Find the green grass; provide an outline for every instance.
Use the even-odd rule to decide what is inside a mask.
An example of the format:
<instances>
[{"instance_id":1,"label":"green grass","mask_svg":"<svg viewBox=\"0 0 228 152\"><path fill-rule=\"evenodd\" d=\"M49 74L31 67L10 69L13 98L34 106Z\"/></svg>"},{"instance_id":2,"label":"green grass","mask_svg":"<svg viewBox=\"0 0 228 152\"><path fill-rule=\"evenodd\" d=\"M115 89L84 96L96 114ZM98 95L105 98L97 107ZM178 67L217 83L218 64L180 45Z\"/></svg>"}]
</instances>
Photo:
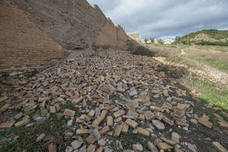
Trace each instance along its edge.
<instances>
[{"instance_id":1,"label":"green grass","mask_svg":"<svg viewBox=\"0 0 228 152\"><path fill-rule=\"evenodd\" d=\"M198 80L194 79L196 80L189 81L186 85L188 87L193 90L194 89L199 92L200 92L200 96L199 98L203 101L211 103L216 106L221 108L226 111L228 111L228 90L220 90L216 89L216 88L212 83L208 81L204 81Z\"/></svg>"},{"instance_id":2,"label":"green grass","mask_svg":"<svg viewBox=\"0 0 228 152\"><path fill-rule=\"evenodd\" d=\"M46 147L43 146L43 143L38 143L37 144L36 139L41 133L45 133L46 136L52 136L56 138L56 139L60 139L66 128L64 126L64 120L58 120L56 116L54 115L52 115L50 120L44 122L39 124L36 124L32 127L28 128L22 127L24 126L17 128L12 128L6 131L0 131L0 139L6 138L5 139L12 137L18 137L16 141L14 142L10 142L0 143L3 145L0 145L0 151L7 152L20 152L24 150L31 151L45 151Z\"/></svg>"},{"instance_id":3,"label":"green grass","mask_svg":"<svg viewBox=\"0 0 228 152\"><path fill-rule=\"evenodd\" d=\"M187 57L187 58L192 59L205 64L212 67L216 69L224 72L228 72L228 63L225 63L221 61L215 60L210 60L205 58L201 56L194 55L190 55L188 56Z\"/></svg>"}]
</instances>

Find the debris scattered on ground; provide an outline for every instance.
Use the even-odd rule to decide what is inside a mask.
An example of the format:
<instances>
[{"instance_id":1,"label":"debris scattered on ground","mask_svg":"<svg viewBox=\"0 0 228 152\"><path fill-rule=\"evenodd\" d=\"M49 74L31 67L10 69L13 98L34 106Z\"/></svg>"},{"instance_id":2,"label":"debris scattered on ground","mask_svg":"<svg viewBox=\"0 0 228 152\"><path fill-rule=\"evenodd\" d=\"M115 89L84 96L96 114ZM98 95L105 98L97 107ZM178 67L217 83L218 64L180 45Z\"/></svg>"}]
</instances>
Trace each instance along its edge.
<instances>
[{"instance_id":1,"label":"debris scattered on ground","mask_svg":"<svg viewBox=\"0 0 228 152\"><path fill-rule=\"evenodd\" d=\"M54 141L50 141L50 135L45 132L39 132L35 137L36 142L42 143L49 141L45 145L49 152L54 152L58 150L59 142L66 147L61 150L66 152L79 151L97 152L106 151L113 151L113 149L120 151L130 150L139 151L152 151L154 152L170 150L175 150L176 152L187 151L209 151L208 149L215 148L221 151L227 148L227 132L223 131L227 128L227 123L220 115L215 114L219 125L216 125L206 114L205 108L190 95L188 90L179 84L173 79L166 76L164 71L160 71L159 66L161 64L150 57L132 55L127 52L110 50L99 50L96 52L85 52L80 54L76 53L69 57L75 59L70 61L66 60L63 64L57 66L43 71L31 77L27 78L23 75L12 78L16 89L12 92L5 92L6 96L0 97L0 110L1 114L0 129L3 131L14 127L19 128L24 125L25 128L48 122L54 123L50 128L52 129L56 127L52 117L63 121L65 130L61 133L57 132L59 138ZM210 145L212 141L219 141L221 144L213 142L214 147ZM26 80L26 83L19 83L22 79Z\"/></svg>"}]
</instances>

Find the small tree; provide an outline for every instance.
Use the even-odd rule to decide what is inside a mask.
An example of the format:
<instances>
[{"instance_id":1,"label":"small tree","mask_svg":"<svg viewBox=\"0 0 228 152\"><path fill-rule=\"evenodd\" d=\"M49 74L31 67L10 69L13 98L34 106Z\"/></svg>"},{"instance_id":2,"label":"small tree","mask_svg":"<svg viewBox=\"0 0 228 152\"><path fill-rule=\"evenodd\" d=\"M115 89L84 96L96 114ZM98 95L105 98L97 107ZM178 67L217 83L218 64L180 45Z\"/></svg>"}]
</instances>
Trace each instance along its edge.
<instances>
[{"instance_id":1,"label":"small tree","mask_svg":"<svg viewBox=\"0 0 228 152\"><path fill-rule=\"evenodd\" d=\"M154 44L154 38L150 38L152 44L153 42Z\"/></svg>"},{"instance_id":2,"label":"small tree","mask_svg":"<svg viewBox=\"0 0 228 152\"><path fill-rule=\"evenodd\" d=\"M178 37L178 35L175 39L175 43L178 44L182 43L181 42L181 37Z\"/></svg>"},{"instance_id":3,"label":"small tree","mask_svg":"<svg viewBox=\"0 0 228 152\"><path fill-rule=\"evenodd\" d=\"M162 40L160 38L158 41L159 44L163 45L164 44Z\"/></svg>"}]
</instances>

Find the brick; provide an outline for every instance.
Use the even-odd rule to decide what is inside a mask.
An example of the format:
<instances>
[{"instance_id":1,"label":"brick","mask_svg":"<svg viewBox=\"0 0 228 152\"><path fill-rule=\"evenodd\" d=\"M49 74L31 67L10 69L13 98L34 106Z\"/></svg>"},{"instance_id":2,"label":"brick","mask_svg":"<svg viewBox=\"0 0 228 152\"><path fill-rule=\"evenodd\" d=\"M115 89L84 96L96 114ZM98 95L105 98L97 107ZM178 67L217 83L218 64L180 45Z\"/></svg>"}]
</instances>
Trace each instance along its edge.
<instances>
[{"instance_id":1,"label":"brick","mask_svg":"<svg viewBox=\"0 0 228 152\"><path fill-rule=\"evenodd\" d=\"M27 124L31 121L28 119L24 119L26 120L22 120L16 123L15 126L15 127L19 127Z\"/></svg>"},{"instance_id":2,"label":"brick","mask_svg":"<svg viewBox=\"0 0 228 152\"><path fill-rule=\"evenodd\" d=\"M164 142L160 142L162 143L158 143L157 146L160 150L169 150L174 148L170 145Z\"/></svg>"},{"instance_id":3,"label":"brick","mask_svg":"<svg viewBox=\"0 0 228 152\"><path fill-rule=\"evenodd\" d=\"M0 129L9 129L10 128L14 125L15 121L11 121L13 122L9 122L1 123L0 125Z\"/></svg>"},{"instance_id":4,"label":"brick","mask_svg":"<svg viewBox=\"0 0 228 152\"><path fill-rule=\"evenodd\" d=\"M87 129L77 129L76 134L76 135L81 136L83 136L89 134L89 130Z\"/></svg>"},{"instance_id":5,"label":"brick","mask_svg":"<svg viewBox=\"0 0 228 152\"><path fill-rule=\"evenodd\" d=\"M107 110L103 110L101 114L97 119L93 121L92 127L96 128L97 127L98 127L100 123L104 120L108 112Z\"/></svg>"},{"instance_id":6,"label":"brick","mask_svg":"<svg viewBox=\"0 0 228 152\"><path fill-rule=\"evenodd\" d=\"M74 99L72 101L73 104L77 104L81 102L82 102L83 98L84 97L78 97L80 98Z\"/></svg>"},{"instance_id":7,"label":"brick","mask_svg":"<svg viewBox=\"0 0 228 152\"><path fill-rule=\"evenodd\" d=\"M56 113L56 109L55 106L50 106L50 113Z\"/></svg>"},{"instance_id":8,"label":"brick","mask_svg":"<svg viewBox=\"0 0 228 152\"><path fill-rule=\"evenodd\" d=\"M176 142L178 145L180 142L180 135L175 132L172 132L171 136L171 140L172 140Z\"/></svg>"},{"instance_id":9,"label":"brick","mask_svg":"<svg viewBox=\"0 0 228 152\"><path fill-rule=\"evenodd\" d=\"M53 143L52 143L48 145L48 152L57 152L57 149L55 144Z\"/></svg>"},{"instance_id":10,"label":"brick","mask_svg":"<svg viewBox=\"0 0 228 152\"><path fill-rule=\"evenodd\" d=\"M92 109L88 114L88 116L93 117L94 117L95 113L94 109L93 111Z\"/></svg>"},{"instance_id":11,"label":"brick","mask_svg":"<svg viewBox=\"0 0 228 152\"><path fill-rule=\"evenodd\" d=\"M130 119L127 119L126 122L126 124L133 128L136 128L138 125L139 124L135 121Z\"/></svg>"},{"instance_id":12,"label":"brick","mask_svg":"<svg viewBox=\"0 0 228 152\"><path fill-rule=\"evenodd\" d=\"M108 116L107 119L107 126L113 126L113 120L112 116Z\"/></svg>"},{"instance_id":13,"label":"brick","mask_svg":"<svg viewBox=\"0 0 228 152\"><path fill-rule=\"evenodd\" d=\"M216 142L212 142L213 146L220 152L228 152L228 150L225 149L220 143Z\"/></svg>"},{"instance_id":14,"label":"brick","mask_svg":"<svg viewBox=\"0 0 228 152\"><path fill-rule=\"evenodd\" d=\"M186 109L190 106L187 104L178 104L176 108L176 110L181 111L187 110Z\"/></svg>"},{"instance_id":15,"label":"brick","mask_svg":"<svg viewBox=\"0 0 228 152\"><path fill-rule=\"evenodd\" d=\"M150 132L147 130L140 127L137 128L138 133L146 136L150 136Z\"/></svg>"},{"instance_id":16,"label":"brick","mask_svg":"<svg viewBox=\"0 0 228 152\"><path fill-rule=\"evenodd\" d=\"M103 147L101 146L95 151L98 152L103 152Z\"/></svg>"},{"instance_id":17,"label":"brick","mask_svg":"<svg viewBox=\"0 0 228 152\"><path fill-rule=\"evenodd\" d=\"M121 125L117 125L117 126L114 133L114 137L118 137L120 134L122 130L122 126L123 128L122 123Z\"/></svg>"},{"instance_id":18,"label":"brick","mask_svg":"<svg viewBox=\"0 0 228 152\"><path fill-rule=\"evenodd\" d=\"M87 149L87 152L95 152L96 146L97 145L91 144L90 144Z\"/></svg>"},{"instance_id":19,"label":"brick","mask_svg":"<svg viewBox=\"0 0 228 152\"><path fill-rule=\"evenodd\" d=\"M123 123L122 132L124 133L128 133L129 127L126 123Z\"/></svg>"},{"instance_id":20,"label":"brick","mask_svg":"<svg viewBox=\"0 0 228 152\"><path fill-rule=\"evenodd\" d=\"M150 106L150 110L156 112L161 112L163 110L159 107L155 106Z\"/></svg>"},{"instance_id":21,"label":"brick","mask_svg":"<svg viewBox=\"0 0 228 152\"><path fill-rule=\"evenodd\" d=\"M75 111L69 109L65 109L64 114L66 116L73 117L75 115Z\"/></svg>"},{"instance_id":22,"label":"brick","mask_svg":"<svg viewBox=\"0 0 228 152\"><path fill-rule=\"evenodd\" d=\"M219 123L218 121L219 126L223 128L228 129L228 122L224 121L220 121Z\"/></svg>"},{"instance_id":23,"label":"brick","mask_svg":"<svg viewBox=\"0 0 228 152\"><path fill-rule=\"evenodd\" d=\"M127 115L123 115L122 119L123 118L128 119L135 119L135 117L133 116Z\"/></svg>"},{"instance_id":24,"label":"brick","mask_svg":"<svg viewBox=\"0 0 228 152\"><path fill-rule=\"evenodd\" d=\"M117 118L125 114L125 111L123 110L119 110L117 111L113 114L115 118Z\"/></svg>"},{"instance_id":25,"label":"brick","mask_svg":"<svg viewBox=\"0 0 228 152\"><path fill-rule=\"evenodd\" d=\"M86 117L86 121L90 121L94 116L95 115L95 111L93 110L91 110Z\"/></svg>"},{"instance_id":26,"label":"brick","mask_svg":"<svg viewBox=\"0 0 228 152\"><path fill-rule=\"evenodd\" d=\"M109 132L110 130L109 126L106 126L100 130L100 134L103 135Z\"/></svg>"},{"instance_id":27,"label":"brick","mask_svg":"<svg viewBox=\"0 0 228 152\"><path fill-rule=\"evenodd\" d=\"M88 144L92 144L96 142L97 141L96 137L92 134L90 134L86 139L86 141Z\"/></svg>"},{"instance_id":28,"label":"brick","mask_svg":"<svg viewBox=\"0 0 228 152\"><path fill-rule=\"evenodd\" d=\"M10 106L10 104L6 104L0 108L0 113L3 112L5 112L7 109L8 111L8 109Z\"/></svg>"},{"instance_id":29,"label":"brick","mask_svg":"<svg viewBox=\"0 0 228 152\"><path fill-rule=\"evenodd\" d=\"M6 96L2 96L4 97L0 97L0 102L2 102L8 99L8 97Z\"/></svg>"},{"instance_id":30,"label":"brick","mask_svg":"<svg viewBox=\"0 0 228 152\"><path fill-rule=\"evenodd\" d=\"M202 117L198 119L198 122L205 126L209 128L212 128L213 124L209 121L209 117L205 115L202 116Z\"/></svg>"},{"instance_id":31,"label":"brick","mask_svg":"<svg viewBox=\"0 0 228 152\"><path fill-rule=\"evenodd\" d=\"M154 115L151 111L146 111L144 114L145 117L147 121L151 121L153 119Z\"/></svg>"},{"instance_id":32,"label":"brick","mask_svg":"<svg viewBox=\"0 0 228 152\"><path fill-rule=\"evenodd\" d=\"M145 116L142 114L139 115L139 120L144 121L145 121Z\"/></svg>"}]
</instances>

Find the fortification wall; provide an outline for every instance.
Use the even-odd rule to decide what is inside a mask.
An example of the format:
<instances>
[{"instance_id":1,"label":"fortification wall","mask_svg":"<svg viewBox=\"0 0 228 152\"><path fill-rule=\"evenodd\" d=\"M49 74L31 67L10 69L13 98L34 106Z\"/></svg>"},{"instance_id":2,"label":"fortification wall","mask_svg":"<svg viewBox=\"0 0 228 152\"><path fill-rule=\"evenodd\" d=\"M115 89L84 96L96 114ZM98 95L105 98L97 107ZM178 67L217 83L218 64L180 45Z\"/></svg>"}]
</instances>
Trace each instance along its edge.
<instances>
[{"instance_id":1,"label":"fortification wall","mask_svg":"<svg viewBox=\"0 0 228 152\"><path fill-rule=\"evenodd\" d=\"M0 8L0 32L0 68L20 67L29 66L40 66L49 64L51 60L63 58L65 57L66 51L59 46L61 46L66 49L73 50L96 46L97 47L116 47L125 49L127 45L127 36L123 29L119 26L115 26L109 18L108 20L97 5L91 5L85 0L2 0Z\"/></svg>"},{"instance_id":2,"label":"fortification wall","mask_svg":"<svg viewBox=\"0 0 228 152\"><path fill-rule=\"evenodd\" d=\"M44 33L37 28L33 23L29 21L28 17L21 10L16 7L9 4L3 1L0 1L0 69L18 68L23 67L37 67L49 64L53 60L58 60L66 56L66 51L58 44L51 39Z\"/></svg>"},{"instance_id":3,"label":"fortification wall","mask_svg":"<svg viewBox=\"0 0 228 152\"><path fill-rule=\"evenodd\" d=\"M117 37L118 47L120 48L127 49L127 42L129 39L129 37L128 36L120 25L118 25L117 28Z\"/></svg>"},{"instance_id":4,"label":"fortification wall","mask_svg":"<svg viewBox=\"0 0 228 152\"><path fill-rule=\"evenodd\" d=\"M100 9L95 5L91 5L85 0L26 0L8 0L15 4L27 13L31 21L35 23L40 29L46 33L53 39L63 46L64 48L74 50L72 49L84 48L93 45L96 39L98 34L106 22L106 18Z\"/></svg>"},{"instance_id":5,"label":"fortification wall","mask_svg":"<svg viewBox=\"0 0 228 152\"><path fill-rule=\"evenodd\" d=\"M105 24L96 40L95 46L100 47L105 47L103 48L111 47L125 49L127 48L127 43L128 37L122 28L118 25L114 25L110 19L107 19Z\"/></svg>"}]
</instances>

